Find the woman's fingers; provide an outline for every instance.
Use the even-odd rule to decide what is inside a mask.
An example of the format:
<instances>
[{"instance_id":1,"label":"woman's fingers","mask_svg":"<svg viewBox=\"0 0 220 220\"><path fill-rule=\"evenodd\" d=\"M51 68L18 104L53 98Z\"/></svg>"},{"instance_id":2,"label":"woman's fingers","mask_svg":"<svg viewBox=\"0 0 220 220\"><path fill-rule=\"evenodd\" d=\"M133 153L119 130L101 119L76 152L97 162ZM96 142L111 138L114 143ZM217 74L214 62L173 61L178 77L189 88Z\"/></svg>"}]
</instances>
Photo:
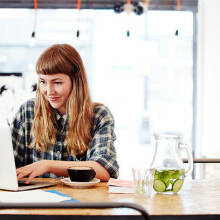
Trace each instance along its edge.
<instances>
[{"instance_id":1,"label":"woman's fingers","mask_svg":"<svg viewBox=\"0 0 220 220\"><path fill-rule=\"evenodd\" d=\"M19 168L16 170L17 178L19 180L25 177L29 177L30 175L32 178L30 179L33 179L33 176L34 176L35 178L36 174L35 177L34 174L34 170L33 167L28 165L29 166L26 166Z\"/></svg>"},{"instance_id":2,"label":"woman's fingers","mask_svg":"<svg viewBox=\"0 0 220 220\"><path fill-rule=\"evenodd\" d=\"M23 169L23 167L16 169L16 173L17 175L21 173Z\"/></svg>"},{"instance_id":3,"label":"woman's fingers","mask_svg":"<svg viewBox=\"0 0 220 220\"><path fill-rule=\"evenodd\" d=\"M23 170L18 173L17 174L17 179L19 180L30 175L31 171L27 170Z\"/></svg>"},{"instance_id":4,"label":"woman's fingers","mask_svg":"<svg viewBox=\"0 0 220 220\"><path fill-rule=\"evenodd\" d=\"M31 173L25 183L28 184L31 182L32 182L33 178L37 176L33 173Z\"/></svg>"},{"instance_id":5,"label":"woman's fingers","mask_svg":"<svg viewBox=\"0 0 220 220\"><path fill-rule=\"evenodd\" d=\"M27 165L23 167L18 168L16 171L17 176L18 180L24 178L24 177L28 177L27 181L25 182L27 183L31 182L34 177L39 176L43 174L49 170L46 169L48 169L47 165L47 161L41 160L43 161L40 161Z\"/></svg>"}]
</instances>

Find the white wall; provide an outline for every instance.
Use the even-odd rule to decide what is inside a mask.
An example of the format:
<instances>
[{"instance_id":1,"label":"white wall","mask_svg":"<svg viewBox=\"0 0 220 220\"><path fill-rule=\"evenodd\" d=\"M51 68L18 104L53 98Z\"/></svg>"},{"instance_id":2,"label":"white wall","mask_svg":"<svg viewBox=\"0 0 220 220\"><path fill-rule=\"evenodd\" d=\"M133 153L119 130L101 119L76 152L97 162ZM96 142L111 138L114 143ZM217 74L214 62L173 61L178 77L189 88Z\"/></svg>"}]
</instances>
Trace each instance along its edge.
<instances>
[{"instance_id":1,"label":"white wall","mask_svg":"<svg viewBox=\"0 0 220 220\"><path fill-rule=\"evenodd\" d=\"M220 16L220 0L199 0L199 5L198 22L199 26L198 33L198 93L199 97L198 102L199 106L198 111L198 144L197 149L201 147L201 154L212 157L220 157L220 53L220 30L219 26Z\"/></svg>"}]
</instances>

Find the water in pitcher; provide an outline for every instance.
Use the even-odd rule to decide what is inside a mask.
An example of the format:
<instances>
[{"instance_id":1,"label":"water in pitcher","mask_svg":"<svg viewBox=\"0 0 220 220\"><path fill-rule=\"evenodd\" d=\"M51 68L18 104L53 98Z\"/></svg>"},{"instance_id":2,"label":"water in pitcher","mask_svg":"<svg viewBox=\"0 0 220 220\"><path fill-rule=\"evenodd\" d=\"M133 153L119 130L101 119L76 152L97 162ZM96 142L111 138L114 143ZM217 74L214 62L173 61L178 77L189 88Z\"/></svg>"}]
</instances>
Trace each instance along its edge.
<instances>
[{"instance_id":1,"label":"water in pitcher","mask_svg":"<svg viewBox=\"0 0 220 220\"><path fill-rule=\"evenodd\" d=\"M185 173L185 169L156 169L155 172L154 178L154 182L153 187L156 192L178 192L182 187L184 181Z\"/></svg>"}]
</instances>

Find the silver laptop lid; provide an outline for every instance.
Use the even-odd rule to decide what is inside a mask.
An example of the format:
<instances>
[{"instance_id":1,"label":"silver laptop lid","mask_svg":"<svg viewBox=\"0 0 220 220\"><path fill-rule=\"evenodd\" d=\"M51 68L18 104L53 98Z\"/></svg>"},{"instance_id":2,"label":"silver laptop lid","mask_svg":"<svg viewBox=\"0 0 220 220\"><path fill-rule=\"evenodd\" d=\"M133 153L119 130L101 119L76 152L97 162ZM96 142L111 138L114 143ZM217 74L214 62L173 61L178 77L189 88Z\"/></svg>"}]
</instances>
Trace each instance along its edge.
<instances>
[{"instance_id":1,"label":"silver laptop lid","mask_svg":"<svg viewBox=\"0 0 220 220\"><path fill-rule=\"evenodd\" d=\"M0 124L0 189L13 190L18 190L18 186L16 172L15 161L13 151L12 140L10 128L7 124Z\"/></svg>"}]
</instances>

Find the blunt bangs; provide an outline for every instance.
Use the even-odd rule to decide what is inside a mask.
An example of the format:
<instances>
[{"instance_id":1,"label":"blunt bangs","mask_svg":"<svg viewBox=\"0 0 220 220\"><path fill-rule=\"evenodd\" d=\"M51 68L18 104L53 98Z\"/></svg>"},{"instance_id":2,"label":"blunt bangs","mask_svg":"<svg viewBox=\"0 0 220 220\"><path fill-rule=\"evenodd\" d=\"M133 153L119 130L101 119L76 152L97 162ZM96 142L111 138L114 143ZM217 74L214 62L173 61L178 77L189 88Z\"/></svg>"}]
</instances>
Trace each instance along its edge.
<instances>
[{"instance_id":1,"label":"blunt bangs","mask_svg":"<svg viewBox=\"0 0 220 220\"><path fill-rule=\"evenodd\" d=\"M46 75L60 73L64 73L68 75L71 75L76 72L77 67L73 64L70 61L67 57L69 56L65 55L65 51L62 51L54 46L52 47L47 49L39 58L36 65L36 70L37 74L41 74Z\"/></svg>"}]
</instances>

